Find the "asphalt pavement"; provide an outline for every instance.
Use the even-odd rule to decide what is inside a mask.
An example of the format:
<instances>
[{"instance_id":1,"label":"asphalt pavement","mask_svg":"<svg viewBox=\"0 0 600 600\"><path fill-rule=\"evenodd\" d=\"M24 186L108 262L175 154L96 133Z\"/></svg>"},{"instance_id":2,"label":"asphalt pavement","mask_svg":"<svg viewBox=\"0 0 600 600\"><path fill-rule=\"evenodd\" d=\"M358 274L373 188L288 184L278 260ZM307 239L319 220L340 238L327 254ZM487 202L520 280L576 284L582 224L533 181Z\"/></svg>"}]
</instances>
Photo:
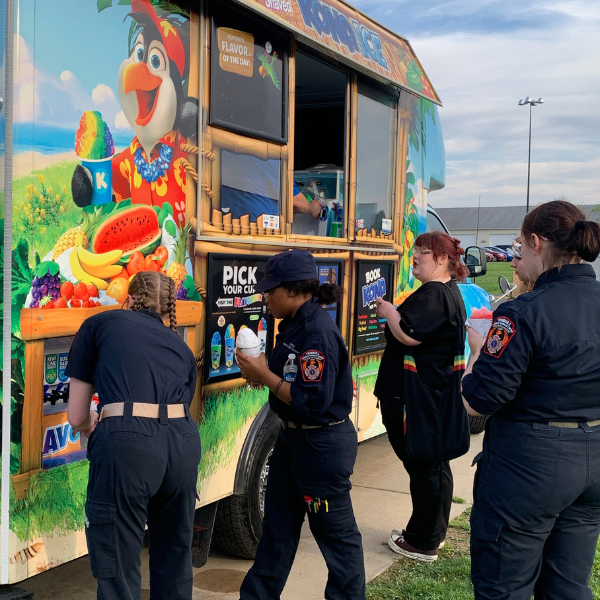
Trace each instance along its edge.
<instances>
[{"instance_id":1,"label":"asphalt pavement","mask_svg":"<svg viewBox=\"0 0 600 600\"><path fill-rule=\"evenodd\" d=\"M411 505L408 477L385 435L360 445L353 478L352 499L356 517L363 539L367 580L371 580L390 566L397 557L386 544L391 529L405 526L411 513ZM33 591L35 600L96 600L96 588L86 556L18 584L20 588ZM238 600L240 584L252 561L234 558L217 550L212 550L206 565L201 569L194 569L194 600ZM297 556L281 600L318 600L322 598L327 578L327 569L309 528L305 522ZM468 454L451 463L455 483L454 496L465 500L465 504L452 504L452 519L471 505L474 469L471 465L473 458L481 449L483 434L471 436L471 449ZM144 550L142 556L142 600L149 600L148 550Z\"/></svg>"}]
</instances>

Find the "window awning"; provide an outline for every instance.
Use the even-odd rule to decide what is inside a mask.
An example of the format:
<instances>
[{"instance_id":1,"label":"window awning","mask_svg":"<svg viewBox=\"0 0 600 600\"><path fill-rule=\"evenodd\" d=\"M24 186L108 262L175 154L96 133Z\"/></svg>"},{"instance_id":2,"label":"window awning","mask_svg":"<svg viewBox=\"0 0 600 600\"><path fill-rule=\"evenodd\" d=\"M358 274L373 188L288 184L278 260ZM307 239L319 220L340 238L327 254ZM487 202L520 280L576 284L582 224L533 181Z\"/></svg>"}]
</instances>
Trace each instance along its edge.
<instances>
[{"instance_id":1,"label":"window awning","mask_svg":"<svg viewBox=\"0 0 600 600\"><path fill-rule=\"evenodd\" d=\"M380 25L356 9L338 0L235 0L241 4L305 38L309 39L326 48L346 62L351 62L408 91L440 105L441 101L407 40Z\"/></svg>"}]
</instances>

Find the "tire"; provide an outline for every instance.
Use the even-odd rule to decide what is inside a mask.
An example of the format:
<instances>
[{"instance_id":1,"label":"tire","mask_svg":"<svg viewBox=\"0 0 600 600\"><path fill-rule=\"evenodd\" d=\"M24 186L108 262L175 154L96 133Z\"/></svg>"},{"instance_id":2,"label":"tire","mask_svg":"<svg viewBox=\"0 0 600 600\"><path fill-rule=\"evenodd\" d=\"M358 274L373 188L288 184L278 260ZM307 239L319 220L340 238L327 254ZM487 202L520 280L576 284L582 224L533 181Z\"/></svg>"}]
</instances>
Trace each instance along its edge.
<instances>
[{"instance_id":1,"label":"tire","mask_svg":"<svg viewBox=\"0 0 600 600\"><path fill-rule=\"evenodd\" d=\"M268 474L268 459L271 453L281 427L281 420L270 410L269 415L258 432L253 442L246 468L246 481L244 493L230 496L219 501L212 540L223 550L239 558L253 559L262 534L262 520L264 512L264 496Z\"/></svg>"},{"instance_id":2,"label":"tire","mask_svg":"<svg viewBox=\"0 0 600 600\"><path fill-rule=\"evenodd\" d=\"M468 415L470 430L470 434L478 434L484 432L486 422L489 416L480 416L476 417Z\"/></svg>"}]
</instances>

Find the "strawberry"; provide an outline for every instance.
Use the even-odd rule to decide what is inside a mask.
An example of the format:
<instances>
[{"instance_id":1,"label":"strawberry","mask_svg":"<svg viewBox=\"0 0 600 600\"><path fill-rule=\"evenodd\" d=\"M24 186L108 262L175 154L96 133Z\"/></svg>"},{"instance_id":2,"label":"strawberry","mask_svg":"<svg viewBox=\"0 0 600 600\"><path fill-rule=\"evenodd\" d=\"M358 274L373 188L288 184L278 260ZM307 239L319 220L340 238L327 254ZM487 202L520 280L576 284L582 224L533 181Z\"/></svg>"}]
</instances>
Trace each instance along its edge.
<instances>
[{"instance_id":1,"label":"strawberry","mask_svg":"<svg viewBox=\"0 0 600 600\"><path fill-rule=\"evenodd\" d=\"M88 300L86 301L82 301L81 307L84 308L89 308L90 306L90 301Z\"/></svg>"},{"instance_id":2,"label":"strawberry","mask_svg":"<svg viewBox=\"0 0 600 600\"><path fill-rule=\"evenodd\" d=\"M94 297L95 298L99 297L99 293L97 287L93 284L91 284L87 286L87 291L90 298Z\"/></svg>"},{"instance_id":3,"label":"strawberry","mask_svg":"<svg viewBox=\"0 0 600 600\"><path fill-rule=\"evenodd\" d=\"M75 297L72 297L70 301L71 307L76 308L82 307L81 306L81 300Z\"/></svg>"},{"instance_id":4,"label":"strawberry","mask_svg":"<svg viewBox=\"0 0 600 600\"><path fill-rule=\"evenodd\" d=\"M74 287L73 283L67 281L62 284L60 288L60 292L61 294L67 301L70 300L73 295L74 291Z\"/></svg>"},{"instance_id":5,"label":"strawberry","mask_svg":"<svg viewBox=\"0 0 600 600\"><path fill-rule=\"evenodd\" d=\"M67 303L67 299L63 296L59 297L54 303L54 307L57 308L66 308L68 307Z\"/></svg>"},{"instance_id":6,"label":"strawberry","mask_svg":"<svg viewBox=\"0 0 600 600\"><path fill-rule=\"evenodd\" d=\"M55 306L54 301L50 296L46 296L46 297L41 300L40 300L39 304L41 309L53 309Z\"/></svg>"},{"instance_id":7,"label":"strawberry","mask_svg":"<svg viewBox=\"0 0 600 600\"><path fill-rule=\"evenodd\" d=\"M81 299L87 295L89 299L88 290L86 284L82 282L80 282L75 285L74 290L74 294L76 298Z\"/></svg>"}]
</instances>

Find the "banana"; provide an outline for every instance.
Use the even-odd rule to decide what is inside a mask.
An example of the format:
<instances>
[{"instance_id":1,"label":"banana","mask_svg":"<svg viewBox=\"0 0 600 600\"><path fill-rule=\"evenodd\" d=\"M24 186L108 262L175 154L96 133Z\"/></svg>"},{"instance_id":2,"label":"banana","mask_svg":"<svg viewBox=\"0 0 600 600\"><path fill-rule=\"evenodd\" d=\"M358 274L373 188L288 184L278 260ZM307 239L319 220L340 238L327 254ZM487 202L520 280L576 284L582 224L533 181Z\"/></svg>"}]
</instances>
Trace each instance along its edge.
<instances>
[{"instance_id":1,"label":"banana","mask_svg":"<svg viewBox=\"0 0 600 600\"><path fill-rule=\"evenodd\" d=\"M106 267L113 265L121 258L123 251L119 249L104 253L96 254L80 247L78 250L78 258L83 268L92 273L91 269Z\"/></svg>"},{"instance_id":2,"label":"banana","mask_svg":"<svg viewBox=\"0 0 600 600\"><path fill-rule=\"evenodd\" d=\"M109 279L119 274L123 269L123 267L119 265L111 265L103 267L90 267L85 265L80 261L82 267L89 275L103 279Z\"/></svg>"},{"instance_id":3,"label":"banana","mask_svg":"<svg viewBox=\"0 0 600 600\"><path fill-rule=\"evenodd\" d=\"M108 282L97 277L91 275L84 270L79 260L78 255L77 248L73 248L69 258L71 270L73 274L78 280L83 282L87 285L94 284L98 290L106 290L108 286Z\"/></svg>"}]
</instances>

